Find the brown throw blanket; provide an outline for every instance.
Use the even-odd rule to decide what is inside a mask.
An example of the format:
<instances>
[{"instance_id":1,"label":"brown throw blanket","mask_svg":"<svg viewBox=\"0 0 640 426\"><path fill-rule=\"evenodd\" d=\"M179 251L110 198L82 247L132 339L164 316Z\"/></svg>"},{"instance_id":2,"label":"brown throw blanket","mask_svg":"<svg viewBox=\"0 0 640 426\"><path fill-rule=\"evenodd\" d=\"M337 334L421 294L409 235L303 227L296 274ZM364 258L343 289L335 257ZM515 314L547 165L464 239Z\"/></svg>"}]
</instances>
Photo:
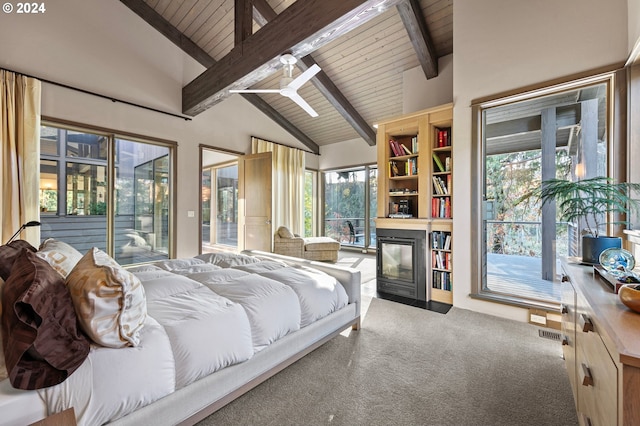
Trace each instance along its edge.
<instances>
[{"instance_id":1,"label":"brown throw blanket","mask_svg":"<svg viewBox=\"0 0 640 426\"><path fill-rule=\"evenodd\" d=\"M10 274L3 285L2 312L2 337L6 366L12 386L19 389L38 389L54 385L63 381L79 367L88 355L90 347L88 340L78 327L76 315L70 295L63 278L44 260L27 248L21 247L10 268Z\"/></svg>"}]
</instances>

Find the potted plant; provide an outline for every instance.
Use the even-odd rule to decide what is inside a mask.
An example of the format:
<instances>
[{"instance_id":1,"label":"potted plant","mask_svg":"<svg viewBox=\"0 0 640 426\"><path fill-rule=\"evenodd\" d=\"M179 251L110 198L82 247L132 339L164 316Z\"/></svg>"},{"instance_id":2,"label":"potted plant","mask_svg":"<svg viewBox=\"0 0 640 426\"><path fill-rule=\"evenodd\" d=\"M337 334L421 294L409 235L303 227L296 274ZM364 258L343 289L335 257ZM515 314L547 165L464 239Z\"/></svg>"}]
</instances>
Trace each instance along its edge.
<instances>
[{"instance_id":1,"label":"potted plant","mask_svg":"<svg viewBox=\"0 0 640 426\"><path fill-rule=\"evenodd\" d=\"M571 181L560 179L552 179L544 181L541 186L532 190L520 198L518 203L522 202L531 198L541 200L543 204L552 201L557 201L556 207L559 211L561 219L568 222L577 222L582 219L586 225L582 240L582 259L584 263L595 264L599 262L599 255L604 249L612 247L621 247L621 238L600 235L601 225L625 223L620 221L608 221L610 214L618 215L627 213L640 207L640 200L632 197L633 192L640 191L640 184L622 182L616 183L613 179L601 176L581 180Z\"/></svg>"}]
</instances>

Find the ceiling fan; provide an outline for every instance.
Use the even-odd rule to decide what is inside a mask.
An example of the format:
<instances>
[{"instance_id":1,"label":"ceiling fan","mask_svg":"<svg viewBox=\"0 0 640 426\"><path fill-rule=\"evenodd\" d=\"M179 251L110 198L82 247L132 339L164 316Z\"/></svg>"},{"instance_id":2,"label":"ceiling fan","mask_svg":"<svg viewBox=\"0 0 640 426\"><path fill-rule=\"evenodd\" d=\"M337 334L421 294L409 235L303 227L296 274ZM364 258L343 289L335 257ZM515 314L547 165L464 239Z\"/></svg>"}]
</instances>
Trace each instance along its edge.
<instances>
[{"instance_id":1,"label":"ceiling fan","mask_svg":"<svg viewBox=\"0 0 640 426\"><path fill-rule=\"evenodd\" d=\"M292 54L283 54L280 59L284 66L283 71L283 76L280 80L280 89L232 89L228 91L231 93L276 93L289 98L296 103L307 112L311 117L318 117L317 113L296 91L322 69L316 64L313 65L294 79L293 76L293 68L297 60Z\"/></svg>"}]
</instances>

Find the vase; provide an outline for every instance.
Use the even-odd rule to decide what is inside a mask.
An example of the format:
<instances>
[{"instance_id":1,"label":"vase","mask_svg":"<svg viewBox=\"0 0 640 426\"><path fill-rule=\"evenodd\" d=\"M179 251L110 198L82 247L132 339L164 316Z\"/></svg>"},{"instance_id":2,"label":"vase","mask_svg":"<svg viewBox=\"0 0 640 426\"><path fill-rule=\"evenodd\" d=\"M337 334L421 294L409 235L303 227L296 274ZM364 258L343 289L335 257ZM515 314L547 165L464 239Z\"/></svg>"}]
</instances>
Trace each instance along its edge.
<instances>
[{"instance_id":1,"label":"vase","mask_svg":"<svg viewBox=\"0 0 640 426\"><path fill-rule=\"evenodd\" d=\"M610 248L621 248L622 244L622 239L619 237L614 237L604 236L594 237L590 235L584 235L582 238L582 261L583 263L592 265L599 264L599 257L603 250Z\"/></svg>"}]
</instances>

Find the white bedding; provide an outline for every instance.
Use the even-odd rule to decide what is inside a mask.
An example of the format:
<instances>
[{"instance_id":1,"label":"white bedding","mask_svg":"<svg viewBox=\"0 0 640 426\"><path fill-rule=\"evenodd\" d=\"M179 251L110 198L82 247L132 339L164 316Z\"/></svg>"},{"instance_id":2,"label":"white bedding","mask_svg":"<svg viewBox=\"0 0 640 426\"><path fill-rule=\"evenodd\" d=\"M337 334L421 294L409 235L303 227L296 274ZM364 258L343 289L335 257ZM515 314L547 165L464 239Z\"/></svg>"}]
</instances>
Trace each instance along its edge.
<instances>
[{"instance_id":1,"label":"white bedding","mask_svg":"<svg viewBox=\"0 0 640 426\"><path fill-rule=\"evenodd\" d=\"M276 281L254 274L246 274L221 283L215 283L207 282L206 286L214 292L239 304L243 307L249 319L251 327L253 346L254 352L258 352L270 344L290 333L300 328L300 307L298 299L294 291L289 287Z\"/></svg>"},{"instance_id":2,"label":"white bedding","mask_svg":"<svg viewBox=\"0 0 640 426\"><path fill-rule=\"evenodd\" d=\"M263 276L285 284L293 289L298 296L301 310L301 327L304 327L347 305L348 303L348 297L343 287L339 284L335 278L316 270L302 268L280 268L275 270L262 273Z\"/></svg>"},{"instance_id":3,"label":"white bedding","mask_svg":"<svg viewBox=\"0 0 640 426\"><path fill-rule=\"evenodd\" d=\"M115 349L93 345L88 358L68 379L61 384L37 391L48 406L50 412L58 412L70 407L74 408L79 425L99 425L119 418L135 410L167 395L175 390L175 365L169 339L163 327L154 319L148 316L141 333L141 342L140 346Z\"/></svg>"},{"instance_id":4,"label":"white bedding","mask_svg":"<svg viewBox=\"0 0 640 426\"><path fill-rule=\"evenodd\" d=\"M83 365L62 384L37 391L19 391L3 389L10 386L7 381L0 382L0 426L8 419L13 423L25 424L45 417L47 411L56 412L74 406L79 425L96 425L113 421L223 368L246 361L270 344L344 307L348 300L345 290L335 278L313 269L288 267L279 261L267 261L243 255L207 255L201 258L171 260L130 268L145 287L148 316L141 334L141 344L134 348L112 349L93 345L89 356ZM28 417L21 416L20 410L30 406ZM6 416L5 406L10 406L11 417ZM9 397L13 402L9 405L2 405Z\"/></svg>"}]
</instances>

